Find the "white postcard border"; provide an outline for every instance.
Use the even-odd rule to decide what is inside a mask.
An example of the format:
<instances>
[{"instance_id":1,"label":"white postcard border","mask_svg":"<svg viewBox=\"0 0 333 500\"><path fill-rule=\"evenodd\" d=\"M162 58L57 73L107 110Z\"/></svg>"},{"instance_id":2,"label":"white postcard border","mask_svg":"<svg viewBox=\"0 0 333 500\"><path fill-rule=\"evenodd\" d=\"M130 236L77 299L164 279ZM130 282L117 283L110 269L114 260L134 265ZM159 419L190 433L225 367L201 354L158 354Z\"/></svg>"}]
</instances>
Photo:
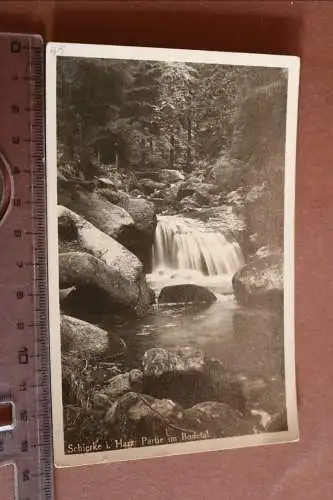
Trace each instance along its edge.
<instances>
[{"instance_id":1,"label":"white postcard border","mask_svg":"<svg viewBox=\"0 0 333 500\"><path fill-rule=\"evenodd\" d=\"M51 371L54 458L56 467L74 466L148 458L249 447L267 444L275 444L298 441L299 435L296 396L295 362L294 301L294 235L295 189L297 131L299 76L300 59L295 56L289 56L224 52L213 52L193 50L130 47L99 45L58 43L50 42L46 49L46 145L47 181L49 302ZM289 215L284 220L284 274L285 278L284 307L284 341L286 397L288 424L288 431L195 441L118 450L69 455L64 453L64 438L61 369L60 324L58 248L57 199L57 109L56 103L57 89L57 56L68 57L173 61L241 66L257 66L283 68L288 70L287 118L285 156L285 213Z\"/></svg>"}]
</instances>

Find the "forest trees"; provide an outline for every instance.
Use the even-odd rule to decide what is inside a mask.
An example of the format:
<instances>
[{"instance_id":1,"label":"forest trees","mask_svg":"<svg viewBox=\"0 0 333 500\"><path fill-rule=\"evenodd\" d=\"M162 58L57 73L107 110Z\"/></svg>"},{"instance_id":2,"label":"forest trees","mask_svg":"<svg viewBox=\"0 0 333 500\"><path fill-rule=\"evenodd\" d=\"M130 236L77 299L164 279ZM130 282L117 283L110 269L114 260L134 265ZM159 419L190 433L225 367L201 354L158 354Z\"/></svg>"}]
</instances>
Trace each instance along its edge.
<instances>
[{"instance_id":1,"label":"forest trees","mask_svg":"<svg viewBox=\"0 0 333 500\"><path fill-rule=\"evenodd\" d=\"M77 175L82 174L84 178L90 178L94 176L93 156L103 154L106 145L114 161L117 148L117 134L114 129L114 124L121 119L121 111L125 97L124 93L130 77L122 63L117 61L107 67L103 60L97 60L91 61L83 59L70 60L60 59L57 85L58 89L57 109L58 115L58 157L60 170L65 164ZM119 149L123 145L120 140ZM119 124L124 127L124 123Z\"/></svg>"},{"instance_id":2,"label":"forest trees","mask_svg":"<svg viewBox=\"0 0 333 500\"><path fill-rule=\"evenodd\" d=\"M240 186L243 192L247 225L251 233L256 236L256 247L267 246L283 248L284 230L284 183L285 149L287 90L288 80L286 71L279 69L270 68L269 72L259 68L256 72L249 72L241 75L242 80L237 87L243 89L243 98L239 101L233 134L231 150L231 156L238 166L233 173L233 181L235 189Z\"/></svg>"},{"instance_id":3,"label":"forest trees","mask_svg":"<svg viewBox=\"0 0 333 500\"><path fill-rule=\"evenodd\" d=\"M57 106L58 111L58 173L59 177L90 179L100 176L107 176L111 165L127 176L158 172L164 168L176 169L207 182L215 181L224 195L236 191L248 209L249 224L252 232L266 234L261 240L266 243L271 226L276 228L276 237L270 236L271 242L281 244L283 237L283 193L287 82L287 74L279 68L248 67L161 61L59 58Z\"/></svg>"},{"instance_id":4,"label":"forest trees","mask_svg":"<svg viewBox=\"0 0 333 500\"><path fill-rule=\"evenodd\" d=\"M206 159L212 162L235 144L235 131L242 136L243 149L251 150L251 142L255 141L256 124L260 122L261 97L259 89L263 89L274 108L274 92L279 93L284 76L280 69L256 68L174 62L109 60L74 58L58 58L58 139L60 164L65 163L75 166L89 177L89 162L114 164L118 161L125 168L170 167L190 170L190 163ZM257 108L250 113L242 108L244 100L257 92ZM278 131L275 126L264 134L267 144ZM279 122L285 117L282 105ZM245 130L248 120L252 120L251 127Z\"/></svg>"},{"instance_id":5,"label":"forest trees","mask_svg":"<svg viewBox=\"0 0 333 500\"><path fill-rule=\"evenodd\" d=\"M169 168L179 168L187 171L191 171L193 134L192 128L193 118L193 97L198 79L198 72L194 67L184 63L176 62L169 62L161 64L161 74L159 82L159 100L154 112L154 122L157 126L156 131L161 148L159 152L162 157L167 161ZM169 89L173 89L172 93Z\"/></svg>"},{"instance_id":6,"label":"forest trees","mask_svg":"<svg viewBox=\"0 0 333 500\"><path fill-rule=\"evenodd\" d=\"M89 178L94 172L94 164L116 164L119 160L119 166L136 170L140 169L168 167L190 171L194 163L205 158L215 159L222 149L230 145L236 95L236 87L232 77L234 69L218 65L192 64L173 62L99 60L59 58L58 85L58 145L59 167L66 165Z\"/></svg>"}]
</instances>

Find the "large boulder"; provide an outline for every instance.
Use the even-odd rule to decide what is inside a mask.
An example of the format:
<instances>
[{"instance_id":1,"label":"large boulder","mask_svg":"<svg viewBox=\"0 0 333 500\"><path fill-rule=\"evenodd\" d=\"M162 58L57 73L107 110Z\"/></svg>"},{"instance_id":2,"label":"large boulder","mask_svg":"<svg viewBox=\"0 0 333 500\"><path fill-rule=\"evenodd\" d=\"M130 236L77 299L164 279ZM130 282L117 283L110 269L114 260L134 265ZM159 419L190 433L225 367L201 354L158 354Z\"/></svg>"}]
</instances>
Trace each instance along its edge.
<instances>
[{"instance_id":1,"label":"large boulder","mask_svg":"<svg viewBox=\"0 0 333 500\"><path fill-rule=\"evenodd\" d=\"M167 286L162 289L158 298L158 303L204 303L210 305L216 301L216 297L213 292L202 286L191 284L184 284L180 285Z\"/></svg>"},{"instance_id":2,"label":"large boulder","mask_svg":"<svg viewBox=\"0 0 333 500\"><path fill-rule=\"evenodd\" d=\"M140 317L146 312L150 302L150 294L144 276L134 268L129 267L125 273L123 269L125 260L119 266L119 261L110 259L108 264L104 261L90 254L83 252L67 252L59 254L59 272L60 288L75 286L75 290L69 296L69 307L80 311L81 314L100 313L110 314L114 311L125 314L132 313Z\"/></svg>"},{"instance_id":3,"label":"large boulder","mask_svg":"<svg viewBox=\"0 0 333 500\"><path fill-rule=\"evenodd\" d=\"M225 403L241 411L245 409L246 401L243 386L236 376L228 372L220 362L207 359L202 351L191 347L186 347L171 351L161 348L154 348L147 350L143 358L143 371L144 375L143 386L144 392L158 398L170 398L185 407L190 407L200 402L211 400Z\"/></svg>"},{"instance_id":4,"label":"large boulder","mask_svg":"<svg viewBox=\"0 0 333 500\"><path fill-rule=\"evenodd\" d=\"M114 239L88 221L83 217L66 207L58 205L58 230L60 251L73 247L90 253L104 262L108 265L113 266L117 264L119 270L130 275L134 272L138 273L142 272L142 265L139 260L122 245Z\"/></svg>"},{"instance_id":5,"label":"large boulder","mask_svg":"<svg viewBox=\"0 0 333 500\"><path fill-rule=\"evenodd\" d=\"M154 239L155 229L157 223L154 204L144 199L130 197L127 193L104 188L92 193L86 192L78 192L78 194L67 206L82 216L96 227L119 242L133 253L146 265L151 262L151 249Z\"/></svg>"},{"instance_id":6,"label":"large boulder","mask_svg":"<svg viewBox=\"0 0 333 500\"><path fill-rule=\"evenodd\" d=\"M119 204L130 215L134 221L136 229L142 233L146 237L151 241L153 241L155 230L157 223L155 208L153 203L149 202L142 198L137 198L123 197Z\"/></svg>"},{"instance_id":7,"label":"large boulder","mask_svg":"<svg viewBox=\"0 0 333 500\"><path fill-rule=\"evenodd\" d=\"M253 425L249 420L244 418L242 414L228 405L220 402L207 401L199 403L188 409L184 413L184 425L199 432L208 431L210 437L228 437L245 435L253 433Z\"/></svg>"},{"instance_id":8,"label":"large boulder","mask_svg":"<svg viewBox=\"0 0 333 500\"><path fill-rule=\"evenodd\" d=\"M145 311L151 302L151 297L145 278L142 264L138 258L118 242L66 207L58 206L58 228L60 252L68 253L65 250L78 250L80 254L83 252L91 254L99 261L95 265L100 268L100 274L105 267L108 276L114 276L108 284L109 294L113 283L116 287L112 294L120 303L136 310L139 315ZM93 260L89 257L78 256L79 260L88 263L92 266ZM68 288L79 284L69 280ZM88 283L82 275L81 286ZM78 273L73 268L70 273L75 277ZM70 275L67 269L67 276L63 283L67 283ZM98 281L95 277L94 282L99 289ZM67 258L61 257L64 266ZM70 294L70 298L75 296L75 292ZM66 285L60 287L66 288Z\"/></svg>"},{"instance_id":9,"label":"large boulder","mask_svg":"<svg viewBox=\"0 0 333 500\"><path fill-rule=\"evenodd\" d=\"M203 352L197 349L189 347L185 347L173 352L168 351L162 348L153 348L148 350L144 355L142 363L143 363L143 371L145 376L150 376L159 377L166 374L190 374L194 372L202 372L205 364L205 357Z\"/></svg>"},{"instance_id":10,"label":"large boulder","mask_svg":"<svg viewBox=\"0 0 333 500\"><path fill-rule=\"evenodd\" d=\"M158 399L145 394L138 394L134 392L127 392L111 405L105 416L105 424L110 427L113 436L126 437L126 439L134 439L133 446L139 446L165 444L165 435L175 434L177 425L182 422L183 416L183 411L180 405L168 399ZM138 442L138 435L140 437Z\"/></svg>"},{"instance_id":11,"label":"large boulder","mask_svg":"<svg viewBox=\"0 0 333 500\"><path fill-rule=\"evenodd\" d=\"M257 256L251 261L240 269L234 276L232 282L236 299L242 305L252 305L265 306L274 309L279 309L283 307L284 285L283 254L279 250L271 253L266 252L265 256Z\"/></svg>"},{"instance_id":12,"label":"large boulder","mask_svg":"<svg viewBox=\"0 0 333 500\"><path fill-rule=\"evenodd\" d=\"M127 239L123 240L123 244L131 251L142 261L147 272L150 272L151 260L152 245L154 241L155 233L157 222L155 207L153 203L141 198L124 198L118 202L118 205L129 213L134 222L134 229L128 232Z\"/></svg>"},{"instance_id":13,"label":"large boulder","mask_svg":"<svg viewBox=\"0 0 333 500\"><path fill-rule=\"evenodd\" d=\"M134 222L131 216L122 208L110 202L103 196L97 192L90 192L81 190L77 190L76 195L65 205L70 209L83 217L92 224L103 232L121 242L127 238L129 233L134 227Z\"/></svg>"},{"instance_id":14,"label":"large boulder","mask_svg":"<svg viewBox=\"0 0 333 500\"><path fill-rule=\"evenodd\" d=\"M123 353L126 347L124 341L114 334L106 331L96 326L76 318L65 315L61 315L60 325L61 339L61 348L63 353L75 352L82 356L89 357L101 355L107 350L109 354L118 355Z\"/></svg>"},{"instance_id":15,"label":"large boulder","mask_svg":"<svg viewBox=\"0 0 333 500\"><path fill-rule=\"evenodd\" d=\"M152 348L145 352L143 359L143 370L144 376L143 391L157 398L165 398L173 400L186 407L191 406L198 401L198 393L205 383L204 370L205 365L203 352L194 348L188 347L176 350L172 352L162 348Z\"/></svg>"}]
</instances>

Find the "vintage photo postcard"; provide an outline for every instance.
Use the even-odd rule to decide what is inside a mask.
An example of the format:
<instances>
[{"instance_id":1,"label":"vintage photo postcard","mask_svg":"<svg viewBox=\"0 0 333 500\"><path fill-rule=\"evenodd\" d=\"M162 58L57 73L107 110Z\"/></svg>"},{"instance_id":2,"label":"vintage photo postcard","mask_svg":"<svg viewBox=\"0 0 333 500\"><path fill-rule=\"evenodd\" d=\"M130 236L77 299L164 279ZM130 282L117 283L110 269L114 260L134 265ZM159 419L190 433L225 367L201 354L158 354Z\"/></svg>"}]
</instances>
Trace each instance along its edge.
<instances>
[{"instance_id":1,"label":"vintage photo postcard","mask_svg":"<svg viewBox=\"0 0 333 500\"><path fill-rule=\"evenodd\" d=\"M47 135L49 288L55 466L71 466L298 441L294 341L294 195L299 72L298 57L146 48L50 43L47 48Z\"/></svg>"}]
</instances>

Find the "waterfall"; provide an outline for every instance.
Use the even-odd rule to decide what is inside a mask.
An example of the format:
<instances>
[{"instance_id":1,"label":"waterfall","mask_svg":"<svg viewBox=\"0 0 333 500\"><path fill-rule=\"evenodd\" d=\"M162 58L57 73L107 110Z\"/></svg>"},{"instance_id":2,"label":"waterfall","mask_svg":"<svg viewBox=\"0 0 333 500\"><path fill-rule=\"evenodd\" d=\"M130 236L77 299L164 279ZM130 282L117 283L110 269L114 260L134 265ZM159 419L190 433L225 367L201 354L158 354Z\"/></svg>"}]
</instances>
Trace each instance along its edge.
<instances>
[{"instance_id":1,"label":"waterfall","mask_svg":"<svg viewBox=\"0 0 333 500\"><path fill-rule=\"evenodd\" d=\"M153 247L153 273L163 270L191 270L200 273L205 276L224 276L232 277L237 270L242 266L244 262L242 253L238 243L234 241L230 241L221 233L208 227L205 223L195 219L186 218L181 216L160 216L156 230L155 241Z\"/></svg>"}]
</instances>

